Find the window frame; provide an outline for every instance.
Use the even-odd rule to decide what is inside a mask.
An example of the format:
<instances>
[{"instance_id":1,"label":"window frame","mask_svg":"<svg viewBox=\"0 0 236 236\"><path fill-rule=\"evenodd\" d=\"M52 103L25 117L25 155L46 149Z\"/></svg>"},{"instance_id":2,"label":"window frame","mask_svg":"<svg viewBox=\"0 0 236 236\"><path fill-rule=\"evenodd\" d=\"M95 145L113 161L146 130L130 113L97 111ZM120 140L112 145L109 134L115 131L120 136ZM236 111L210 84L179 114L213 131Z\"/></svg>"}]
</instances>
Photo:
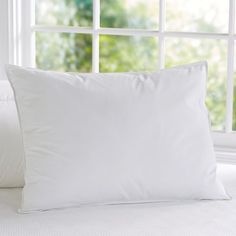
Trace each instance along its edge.
<instances>
[{"instance_id":1,"label":"window frame","mask_svg":"<svg viewBox=\"0 0 236 236\"><path fill-rule=\"evenodd\" d=\"M99 39L100 35L127 36L150 36L157 37L159 44L157 69L159 70L165 68L165 38L180 38L203 39L224 39L227 43L228 47L227 68L227 77L225 126L225 131L213 131L212 134L217 153L221 160L236 164L236 132L232 130L233 116L234 77L234 50L236 37L235 26L235 0L229 0L229 8L228 31L227 33L176 32L165 31L165 4L166 0L159 0L159 25L159 29L155 30L142 29L112 28L104 28L100 27L100 0L93 0L93 22L92 27L55 26L35 25L35 0L9 0L8 10L9 34L9 63L25 66L35 67L35 32L77 33L84 34L88 34L92 35L92 72L97 73L99 72Z\"/></svg>"},{"instance_id":2,"label":"window frame","mask_svg":"<svg viewBox=\"0 0 236 236\"><path fill-rule=\"evenodd\" d=\"M9 60L8 49L8 27L6 19L7 19L8 15L8 10L7 12L8 7L8 3L7 0L3 0L1 1L0 16L0 55L0 80L2 80L6 79L6 77L3 66Z\"/></svg>"}]
</instances>

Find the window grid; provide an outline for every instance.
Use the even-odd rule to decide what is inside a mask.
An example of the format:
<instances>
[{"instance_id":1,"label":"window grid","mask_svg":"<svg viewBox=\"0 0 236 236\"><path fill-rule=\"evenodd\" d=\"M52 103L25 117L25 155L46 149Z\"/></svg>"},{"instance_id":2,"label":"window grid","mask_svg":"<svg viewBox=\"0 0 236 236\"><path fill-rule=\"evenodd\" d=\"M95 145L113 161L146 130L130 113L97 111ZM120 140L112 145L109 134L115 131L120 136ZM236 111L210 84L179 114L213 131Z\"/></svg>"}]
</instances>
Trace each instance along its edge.
<instances>
[{"instance_id":1,"label":"window grid","mask_svg":"<svg viewBox=\"0 0 236 236\"><path fill-rule=\"evenodd\" d=\"M100 0L93 0L93 31L92 36L93 34L92 45L92 70L94 73L98 73L99 71L99 35L98 30L100 27Z\"/></svg>"},{"instance_id":2,"label":"window grid","mask_svg":"<svg viewBox=\"0 0 236 236\"><path fill-rule=\"evenodd\" d=\"M164 42L165 44L164 34L163 34L165 30L165 0L159 0L159 69L163 69L165 66L165 47Z\"/></svg>"},{"instance_id":3,"label":"window grid","mask_svg":"<svg viewBox=\"0 0 236 236\"><path fill-rule=\"evenodd\" d=\"M209 33L187 32L171 32L165 31L165 0L159 0L159 30L134 29L108 28L100 28L100 0L93 0L93 24L92 28L81 27L65 26L50 26L34 25L31 21L31 28L33 37L35 32L49 32L68 33L92 34L92 72L99 73L99 35L130 36L149 36L158 37L159 43L158 59L158 63L157 68L162 70L165 66L165 39L173 37L174 38L211 39L222 39L226 40L228 44L227 71L227 79L226 83L227 87L226 102L225 127L225 133L232 132L233 109L234 77L234 44L236 39L235 30L235 0L229 0L229 12L228 33ZM31 58L34 58L33 66L35 62L35 50L32 46ZM32 36L31 39L34 43Z\"/></svg>"}]
</instances>

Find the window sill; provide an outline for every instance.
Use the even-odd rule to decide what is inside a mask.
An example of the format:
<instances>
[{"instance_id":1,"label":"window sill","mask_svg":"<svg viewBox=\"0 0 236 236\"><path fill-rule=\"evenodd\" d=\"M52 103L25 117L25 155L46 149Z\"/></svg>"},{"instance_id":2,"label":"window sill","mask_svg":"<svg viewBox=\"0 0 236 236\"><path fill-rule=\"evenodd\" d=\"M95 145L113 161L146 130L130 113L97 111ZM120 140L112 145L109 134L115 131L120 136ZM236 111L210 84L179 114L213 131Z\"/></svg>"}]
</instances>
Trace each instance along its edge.
<instances>
[{"instance_id":1,"label":"window sill","mask_svg":"<svg viewBox=\"0 0 236 236\"><path fill-rule=\"evenodd\" d=\"M219 146L215 146L215 150L217 162L231 164L235 164L236 166L236 148L232 148Z\"/></svg>"}]
</instances>

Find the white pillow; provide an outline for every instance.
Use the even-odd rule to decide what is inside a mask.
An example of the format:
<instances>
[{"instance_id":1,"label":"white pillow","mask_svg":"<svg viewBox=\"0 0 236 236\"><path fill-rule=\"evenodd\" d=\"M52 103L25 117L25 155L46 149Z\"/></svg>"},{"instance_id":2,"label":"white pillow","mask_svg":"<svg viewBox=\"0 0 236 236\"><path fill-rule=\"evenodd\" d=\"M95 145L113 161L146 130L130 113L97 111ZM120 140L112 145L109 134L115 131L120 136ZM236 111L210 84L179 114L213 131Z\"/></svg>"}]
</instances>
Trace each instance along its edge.
<instances>
[{"instance_id":1,"label":"white pillow","mask_svg":"<svg viewBox=\"0 0 236 236\"><path fill-rule=\"evenodd\" d=\"M24 185L23 174L23 169L24 165L23 158L23 146L22 141L17 114L16 107L15 103L12 89L8 81L0 81L0 187L21 187Z\"/></svg>"},{"instance_id":2,"label":"white pillow","mask_svg":"<svg viewBox=\"0 0 236 236\"><path fill-rule=\"evenodd\" d=\"M32 69L26 69L14 66L8 66L7 71L8 76L14 89L22 128L26 164L25 185L23 192L22 212L74 206L84 204L126 203L191 199L229 199L223 187L216 178L216 167L214 151L208 123L208 116L205 104L206 63L199 63L154 73L88 74L77 74L49 72Z\"/></svg>"}]
</instances>

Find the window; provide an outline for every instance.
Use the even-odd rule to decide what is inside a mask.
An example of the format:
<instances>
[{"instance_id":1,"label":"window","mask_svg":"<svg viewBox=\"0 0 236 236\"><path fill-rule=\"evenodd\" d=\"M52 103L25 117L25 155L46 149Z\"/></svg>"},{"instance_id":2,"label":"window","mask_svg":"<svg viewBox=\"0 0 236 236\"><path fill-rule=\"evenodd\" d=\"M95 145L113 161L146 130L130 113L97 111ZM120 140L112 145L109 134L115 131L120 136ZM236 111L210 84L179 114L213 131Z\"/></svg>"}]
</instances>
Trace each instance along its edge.
<instances>
[{"instance_id":1,"label":"window","mask_svg":"<svg viewBox=\"0 0 236 236\"><path fill-rule=\"evenodd\" d=\"M21 9L21 20L23 35L17 42L21 41L22 45L21 52L16 45L13 55L20 58L16 59L14 63L35 66L45 69L64 71L93 72L144 71L151 71L201 60L207 60L209 65L209 77L207 85L207 98L206 103L210 112L210 117L217 145L228 145L236 147L236 87L236 50L235 42L236 38L235 9L235 0L207 0L203 1L189 0L121 0L117 1L109 0L11 0L11 11L14 16L14 6Z\"/></svg>"}]
</instances>

